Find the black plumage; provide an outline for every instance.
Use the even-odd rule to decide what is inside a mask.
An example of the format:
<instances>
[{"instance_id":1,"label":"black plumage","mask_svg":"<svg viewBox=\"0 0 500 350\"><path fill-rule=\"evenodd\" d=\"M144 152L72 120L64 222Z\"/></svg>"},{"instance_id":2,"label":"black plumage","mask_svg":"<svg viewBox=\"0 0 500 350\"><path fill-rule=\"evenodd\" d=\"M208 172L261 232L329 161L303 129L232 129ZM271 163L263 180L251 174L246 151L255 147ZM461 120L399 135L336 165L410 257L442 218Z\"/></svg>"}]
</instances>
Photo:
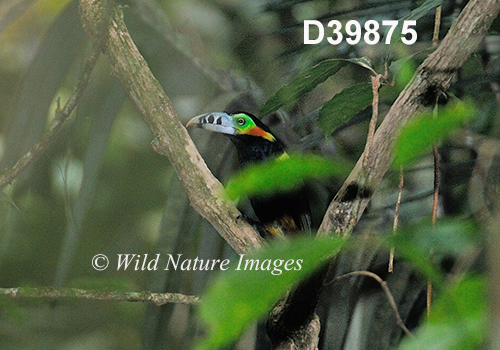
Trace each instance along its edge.
<instances>
[{"instance_id":1,"label":"black plumage","mask_svg":"<svg viewBox=\"0 0 500 350\"><path fill-rule=\"evenodd\" d=\"M193 126L227 135L236 147L240 163L243 167L276 159L288 157L282 144L272 133L270 129L257 118L250 114L242 112L232 113L217 112L202 115L189 120L187 126ZM267 333L274 347L279 348L297 334L310 327L317 318L315 311L323 286L324 279L329 267L325 265L318 271L299 284L275 310L280 309L278 313L269 318L267 324ZM302 186L286 192L279 192L266 196L254 196L249 198L253 209L260 222L266 229L259 230L264 237L296 234L302 232L311 232L311 214L305 187Z\"/></svg>"},{"instance_id":2,"label":"black plumage","mask_svg":"<svg viewBox=\"0 0 500 350\"><path fill-rule=\"evenodd\" d=\"M246 112L226 113L217 112L205 114L192 119L188 124L227 135L235 146L237 151L241 167L268 161L286 155L285 149L283 145L267 126L254 116ZM300 232L311 232L311 213L304 188L297 188L287 192L279 192L264 196L253 196L249 199L256 216L265 228L265 233L260 232L266 237L292 234Z\"/></svg>"}]
</instances>

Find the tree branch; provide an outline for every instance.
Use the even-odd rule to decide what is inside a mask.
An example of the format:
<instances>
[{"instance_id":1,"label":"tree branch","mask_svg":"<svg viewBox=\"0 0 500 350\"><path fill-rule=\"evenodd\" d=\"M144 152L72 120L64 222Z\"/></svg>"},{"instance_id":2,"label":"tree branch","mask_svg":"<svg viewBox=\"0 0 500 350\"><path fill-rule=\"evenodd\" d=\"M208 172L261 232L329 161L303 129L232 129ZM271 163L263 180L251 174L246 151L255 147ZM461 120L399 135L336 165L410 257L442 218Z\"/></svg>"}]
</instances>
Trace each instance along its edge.
<instances>
[{"instance_id":1,"label":"tree branch","mask_svg":"<svg viewBox=\"0 0 500 350\"><path fill-rule=\"evenodd\" d=\"M379 185L393 160L393 145L402 126L419 111L432 105L435 100L436 95L448 89L452 78L474 50L477 48L500 9L500 0L471 0L462 11L437 49L423 62L410 82L400 94L385 117L375 134L371 148L371 156L367 159L366 166L363 166L364 154L360 158L355 167L329 206L318 232L320 236L340 234L348 235L359 220L373 192ZM354 191L358 192L355 199L350 195Z\"/></svg>"},{"instance_id":2,"label":"tree branch","mask_svg":"<svg viewBox=\"0 0 500 350\"><path fill-rule=\"evenodd\" d=\"M146 291L142 292L126 292L112 291L86 290L71 288L37 287L39 288L0 288L0 294L12 298L41 298L53 300L57 300L65 298L70 298L96 300L107 300L137 302L151 302L159 306L169 303L188 304L194 304L200 301L199 297L195 296L179 294L180 293L154 293Z\"/></svg>"},{"instance_id":3,"label":"tree branch","mask_svg":"<svg viewBox=\"0 0 500 350\"><path fill-rule=\"evenodd\" d=\"M386 281L384 281L381 277L374 273L369 271L353 271L355 272L347 273L337 277L329 283L332 283L349 277L356 276L366 276L371 278L377 281L380 285L385 294L388 301L395 315L397 325L402 329L407 336L413 337L413 335L409 329L405 325L403 321L397 308L397 305L391 292Z\"/></svg>"},{"instance_id":4,"label":"tree branch","mask_svg":"<svg viewBox=\"0 0 500 350\"><path fill-rule=\"evenodd\" d=\"M263 244L263 240L253 227L244 221L237 218L242 214L227 199L222 198L223 188L219 181L212 175L193 143L185 128L181 123L174 109L170 100L150 70L146 62L138 50L129 34L123 18L123 12L115 6L112 15L111 23L108 30L108 38L104 52L113 69L113 73L118 79L141 115L155 136L152 146L155 151L168 157L187 193L191 203L195 210L208 220L212 225L233 248L238 253L244 253ZM96 31L95 25L102 16L103 10L106 5L107 0L80 0L80 12L83 25L89 35L93 38Z\"/></svg>"},{"instance_id":5,"label":"tree branch","mask_svg":"<svg viewBox=\"0 0 500 350\"><path fill-rule=\"evenodd\" d=\"M6 170L0 174L0 190L10 183L30 165L40 157L56 139L62 131L73 122L74 118L70 117L72 112L82 96L87 86L93 69L101 52L104 41L102 36L98 36L98 40L93 45L89 56L86 61L73 91L62 110L58 107L55 112L55 117L48 129L44 133L38 142L25 154L20 158L12 168Z\"/></svg>"}]
</instances>

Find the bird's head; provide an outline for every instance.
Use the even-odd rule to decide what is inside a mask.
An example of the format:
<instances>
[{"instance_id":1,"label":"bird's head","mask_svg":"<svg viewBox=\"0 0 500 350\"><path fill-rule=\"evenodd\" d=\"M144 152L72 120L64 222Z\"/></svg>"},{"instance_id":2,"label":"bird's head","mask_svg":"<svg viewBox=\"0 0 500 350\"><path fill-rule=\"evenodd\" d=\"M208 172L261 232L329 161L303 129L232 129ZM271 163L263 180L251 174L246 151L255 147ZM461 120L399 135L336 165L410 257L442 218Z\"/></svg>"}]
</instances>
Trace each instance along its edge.
<instances>
[{"instance_id":1,"label":"bird's head","mask_svg":"<svg viewBox=\"0 0 500 350\"><path fill-rule=\"evenodd\" d=\"M267 127L257 118L249 113L241 112L234 113L218 112L212 112L195 117L188 121L186 126L190 127L194 126L203 129L234 136L243 135L258 137L262 138L271 142L275 142L276 140Z\"/></svg>"},{"instance_id":2,"label":"bird's head","mask_svg":"<svg viewBox=\"0 0 500 350\"><path fill-rule=\"evenodd\" d=\"M268 127L257 118L249 113L241 112L234 113L218 112L213 112L194 117L185 126L190 127L195 126L199 128L224 134L228 136L236 147L241 164L244 165L250 163L265 161L271 158L279 157L284 154L284 150L281 144L270 131Z\"/></svg>"}]
</instances>

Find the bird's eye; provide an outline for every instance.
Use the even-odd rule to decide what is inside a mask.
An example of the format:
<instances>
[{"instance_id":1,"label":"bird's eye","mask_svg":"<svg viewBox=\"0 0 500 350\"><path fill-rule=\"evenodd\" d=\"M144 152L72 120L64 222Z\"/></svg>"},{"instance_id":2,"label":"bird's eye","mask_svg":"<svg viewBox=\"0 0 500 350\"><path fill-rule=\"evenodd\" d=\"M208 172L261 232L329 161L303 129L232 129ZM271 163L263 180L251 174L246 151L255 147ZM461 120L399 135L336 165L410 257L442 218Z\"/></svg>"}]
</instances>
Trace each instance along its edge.
<instances>
[{"instance_id":1,"label":"bird's eye","mask_svg":"<svg viewBox=\"0 0 500 350\"><path fill-rule=\"evenodd\" d=\"M237 124L241 126L245 125L246 121L244 118L238 118L237 120Z\"/></svg>"}]
</instances>

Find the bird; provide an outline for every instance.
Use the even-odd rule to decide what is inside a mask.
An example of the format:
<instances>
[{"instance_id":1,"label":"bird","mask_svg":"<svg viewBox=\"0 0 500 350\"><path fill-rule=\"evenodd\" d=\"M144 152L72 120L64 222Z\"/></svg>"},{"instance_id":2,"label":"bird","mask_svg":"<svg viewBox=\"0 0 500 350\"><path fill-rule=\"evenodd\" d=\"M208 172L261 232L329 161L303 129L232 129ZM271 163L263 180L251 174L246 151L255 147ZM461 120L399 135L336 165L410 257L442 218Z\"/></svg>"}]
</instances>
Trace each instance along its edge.
<instances>
[{"instance_id":1,"label":"bird","mask_svg":"<svg viewBox=\"0 0 500 350\"><path fill-rule=\"evenodd\" d=\"M185 127L196 127L225 135L230 139L236 148L240 164L244 167L269 161L289 158L284 145L260 119L247 112L213 112L197 116L189 120ZM306 183L289 191L274 193L269 196L252 196L249 200L252 207L264 230L258 226L254 225L265 239L273 239L279 237L289 237L293 235L308 234L312 233L311 210ZM315 312L324 283L323 282L328 271L327 263L295 287L281 305L279 313L269 317L266 324L267 334L275 349L289 341L294 334L308 328L309 324L317 317ZM261 342L265 342L264 338L258 337Z\"/></svg>"},{"instance_id":2,"label":"bird","mask_svg":"<svg viewBox=\"0 0 500 350\"><path fill-rule=\"evenodd\" d=\"M236 148L240 164L243 167L270 161L274 159L285 159L289 157L283 144L260 119L248 112L212 112L197 116L189 120L185 127L196 127L206 130L223 134L230 138ZM264 238L276 237L311 232L311 212L306 193L306 188L304 186L285 192L280 192L264 196L252 196L249 200L255 214L265 229L259 231Z\"/></svg>"}]
</instances>

